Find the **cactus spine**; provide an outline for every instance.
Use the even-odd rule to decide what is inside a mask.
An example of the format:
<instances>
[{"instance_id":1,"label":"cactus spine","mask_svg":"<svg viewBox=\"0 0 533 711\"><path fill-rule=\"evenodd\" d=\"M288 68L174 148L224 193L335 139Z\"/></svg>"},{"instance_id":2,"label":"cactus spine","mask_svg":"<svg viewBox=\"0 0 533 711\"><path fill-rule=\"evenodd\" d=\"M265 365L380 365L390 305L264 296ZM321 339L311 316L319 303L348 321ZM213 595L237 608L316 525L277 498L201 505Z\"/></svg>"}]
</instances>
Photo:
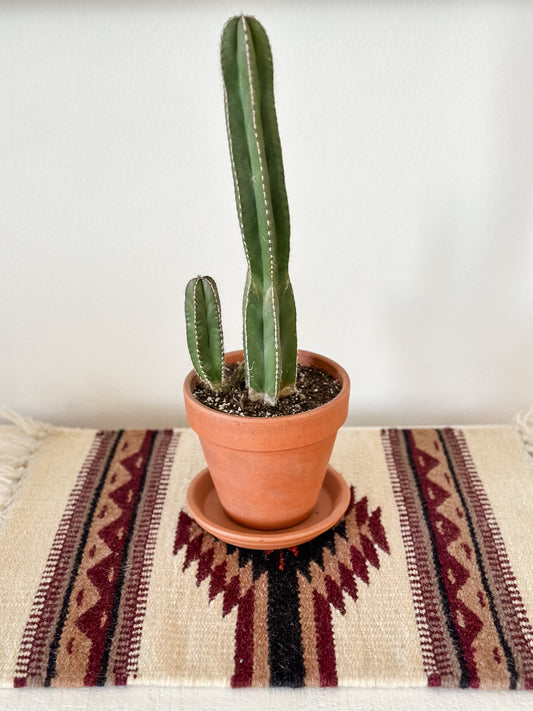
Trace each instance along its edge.
<instances>
[{"instance_id":1,"label":"cactus spine","mask_svg":"<svg viewBox=\"0 0 533 711\"><path fill-rule=\"evenodd\" d=\"M248 267L243 303L243 332L245 363L245 375L250 397L274 405L280 397L294 391L296 375L297 352L295 303L288 272L290 225L281 149L274 102L272 57L266 32L258 21L251 17L232 17L224 27L221 44L221 59L225 93L226 120L237 208Z\"/></svg>"},{"instance_id":2,"label":"cactus spine","mask_svg":"<svg viewBox=\"0 0 533 711\"><path fill-rule=\"evenodd\" d=\"M208 276L199 276L189 281L186 288L185 301L185 309L188 349L195 369L200 379L210 385L213 390L218 391L224 389L226 384L224 380L224 353L220 306L218 291L214 280Z\"/></svg>"}]
</instances>

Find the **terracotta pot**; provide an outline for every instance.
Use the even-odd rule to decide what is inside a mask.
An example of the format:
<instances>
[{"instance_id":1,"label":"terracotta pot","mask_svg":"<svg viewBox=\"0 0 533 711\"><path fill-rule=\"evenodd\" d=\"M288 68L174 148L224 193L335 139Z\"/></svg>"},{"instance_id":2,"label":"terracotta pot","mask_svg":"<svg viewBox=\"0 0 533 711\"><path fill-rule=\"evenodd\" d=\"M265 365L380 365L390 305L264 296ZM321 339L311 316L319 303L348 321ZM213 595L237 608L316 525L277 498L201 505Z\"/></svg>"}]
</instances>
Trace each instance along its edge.
<instances>
[{"instance_id":1,"label":"terracotta pot","mask_svg":"<svg viewBox=\"0 0 533 711\"><path fill-rule=\"evenodd\" d=\"M195 371L191 371L185 380L184 389L186 412L190 426L198 435L214 485L222 505L228 515L242 525L263 530L272 530L292 526L304 520L311 512L317 501L324 479L338 429L342 426L347 416L350 385L348 374L332 360L307 351L298 351L299 364L317 366L339 380L342 385L341 391L333 400L308 412L271 418L232 415L216 411L201 404L192 394L198 381ZM226 354L226 362L231 363L243 359L242 350Z\"/></svg>"}]
</instances>

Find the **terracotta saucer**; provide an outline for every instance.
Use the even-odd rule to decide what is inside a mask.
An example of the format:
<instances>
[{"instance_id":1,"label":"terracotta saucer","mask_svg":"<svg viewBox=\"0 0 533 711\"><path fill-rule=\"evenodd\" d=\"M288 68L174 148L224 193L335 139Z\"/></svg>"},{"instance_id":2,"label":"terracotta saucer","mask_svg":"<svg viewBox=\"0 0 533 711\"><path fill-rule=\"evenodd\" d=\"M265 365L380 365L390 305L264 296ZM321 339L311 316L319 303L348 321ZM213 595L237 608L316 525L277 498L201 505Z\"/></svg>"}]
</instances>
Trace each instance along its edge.
<instances>
[{"instance_id":1,"label":"terracotta saucer","mask_svg":"<svg viewBox=\"0 0 533 711\"><path fill-rule=\"evenodd\" d=\"M188 488L186 501L190 514L201 527L223 541L241 547L262 550L280 549L297 545L309 541L335 525L346 511L350 498L350 490L342 475L332 468L328 467L323 486L314 510L304 521L292 527L268 531L248 528L237 523L230 518L223 509L215 489L208 468L204 469L193 479Z\"/></svg>"}]
</instances>

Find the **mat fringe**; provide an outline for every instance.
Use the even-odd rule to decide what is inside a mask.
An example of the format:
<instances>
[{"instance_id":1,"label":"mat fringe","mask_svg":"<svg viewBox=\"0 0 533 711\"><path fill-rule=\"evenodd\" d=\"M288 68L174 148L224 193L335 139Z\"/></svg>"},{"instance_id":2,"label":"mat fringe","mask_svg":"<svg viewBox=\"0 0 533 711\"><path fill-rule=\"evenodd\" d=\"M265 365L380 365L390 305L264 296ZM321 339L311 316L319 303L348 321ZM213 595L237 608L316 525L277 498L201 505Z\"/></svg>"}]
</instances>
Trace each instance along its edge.
<instances>
[{"instance_id":1,"label":"mat fringe","mask_svg":"<svg viewBox=\"0 0 533 711\"><path fill-rule=\"evenodd\" d=\"M516 415L513 422L514 426L518 431L524 444L526 450L531 458L533 459L533 406L527 411L521 412Z\"/></svg>"},{"instance_id":2,"label":"mat fringe","mask_svg":"<svg viewBox=\"0 0 533 711\"><path fill-rule=\"evenodd\" d=\"M44 438L54 430L54 426L22 416L6 407L0 407L0 418L11 424L0 435L0 518L9 507L33 456L41 444Z\"/></svg>"}]
</instances>

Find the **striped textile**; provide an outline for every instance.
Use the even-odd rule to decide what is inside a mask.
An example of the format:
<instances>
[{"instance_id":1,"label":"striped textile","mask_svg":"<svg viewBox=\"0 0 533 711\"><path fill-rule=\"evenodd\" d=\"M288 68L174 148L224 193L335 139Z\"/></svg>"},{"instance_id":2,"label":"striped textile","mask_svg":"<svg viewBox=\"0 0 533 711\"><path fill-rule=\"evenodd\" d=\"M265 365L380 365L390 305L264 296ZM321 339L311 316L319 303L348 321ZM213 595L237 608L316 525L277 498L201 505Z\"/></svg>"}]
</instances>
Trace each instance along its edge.
<instances>
[{"instance_id":1,"label":"striped textile","mask_svg":"<svg viewBox=\"0 0 533 711\"><path fill-rule=\"evenodd\" d=\"M533 467L518 433L511 427L340 430L331 463L351 486L351 500L345 515L333 529L302 545L284 550L251 551L226 544L201 529L191 518L184 503L188 482L205 464L195 435L189 430L140 430L100 431L51 428L36 441L22 478L0 520L0 613L4 626L0 649L0 686L83 686L141 684L231 686L431 686L506 689L533 689L533 579L530 569L533 504ZM11 433L14 428L0 428L0 440Z\"/></svg>"}]
</instances>

